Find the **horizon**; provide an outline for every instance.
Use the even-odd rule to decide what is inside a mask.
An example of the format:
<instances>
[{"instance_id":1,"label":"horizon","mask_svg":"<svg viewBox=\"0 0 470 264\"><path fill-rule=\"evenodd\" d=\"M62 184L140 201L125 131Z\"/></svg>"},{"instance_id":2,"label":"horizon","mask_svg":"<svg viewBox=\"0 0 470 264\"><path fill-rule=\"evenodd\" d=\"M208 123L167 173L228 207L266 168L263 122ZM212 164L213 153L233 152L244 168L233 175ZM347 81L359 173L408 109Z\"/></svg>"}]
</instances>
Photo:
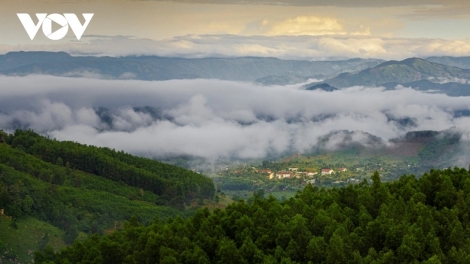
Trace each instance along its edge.
<instances>
[{"instance_id":1,"label":"horizon","mask_svg":"<svg viewBox=\"0 0 470 264\"><path fill-rule=\"evenodd\" d=\"M449 56L445 55L441 56L415 57L409 57L397 60L387 60L376 58L362 58L358 57L342 58L334 58L319 60L297 59L282 58L274 57L252 56L227 56L199 57L184 57L170 56L148 55L143 54L139 55L124 55L112 56L108 55L86 54L78 54L70 53L66 51L54 51L38 50L34 50L28 51L20 50L18 51L9 51L5 53L0 53L0 56L4 56L8 54L21 53L65 53L73 57L94 57L99 58L108 57L115 58L148 57L153 57L175 59L232 59L245 58L268 59L288 60L297 61L313 61L311 62L320 61L344 61L361 59L364 60L383 60L384 62L393 61L401 62L410 59L420 59L424 60L435 57L465 58L470 56Z\"/></svg>"}]
</instances>

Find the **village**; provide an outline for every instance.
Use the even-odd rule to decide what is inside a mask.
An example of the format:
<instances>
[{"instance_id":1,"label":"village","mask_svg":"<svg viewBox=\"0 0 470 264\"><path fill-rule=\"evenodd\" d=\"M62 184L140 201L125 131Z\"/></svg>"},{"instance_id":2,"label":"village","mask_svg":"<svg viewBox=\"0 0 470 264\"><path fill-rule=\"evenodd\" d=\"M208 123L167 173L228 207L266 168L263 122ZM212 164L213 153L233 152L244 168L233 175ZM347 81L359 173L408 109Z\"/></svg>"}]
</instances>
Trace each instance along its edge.
<instances>
[{"instance_id":1,"label":"village","mask_svg":"<svg viewBox=\"0 0 470 264\"><path fill-rule=\"evenodd\" d=\"M344 167L338 168L335 170L331 168L323 168L318 171L303 171L296 167L291 167L286 169L288 170L273 172L272 170L268 169L254 170L258 173L268 175L268 180L292 178L304 179L306 183L313 184L313 186L316 182L315 176L323 176L339 174L344 173L348 171L348 169ZM347 182L348 183L357 183L361 180L353 178L351 178L344 181L339 180L332 182L336 184Z\"/></svg>"},{"instance_id":2,"label":"village","mask_svg":"<svg viewBox=\"0 0 470 264\"><path fill-rule=\"evenodd\" d=\"M222 192L232 196L245 198L249 197L249 193L261 189L268 193L277 195L281 197L288 197L294 195L296 191L302 189L309 184L322 188L328 188L345 186L351 184L357 184L369 179L376 170L384 182L393 180L403 174L416 174L427 169L412 159L397 159L393 157L381 156L361 156L342 152L313 155L304 155L297 153L288 157L277 160L260 162L249 164L239 163L221 167L212 177Z\"/></svg>"}]
</instances>

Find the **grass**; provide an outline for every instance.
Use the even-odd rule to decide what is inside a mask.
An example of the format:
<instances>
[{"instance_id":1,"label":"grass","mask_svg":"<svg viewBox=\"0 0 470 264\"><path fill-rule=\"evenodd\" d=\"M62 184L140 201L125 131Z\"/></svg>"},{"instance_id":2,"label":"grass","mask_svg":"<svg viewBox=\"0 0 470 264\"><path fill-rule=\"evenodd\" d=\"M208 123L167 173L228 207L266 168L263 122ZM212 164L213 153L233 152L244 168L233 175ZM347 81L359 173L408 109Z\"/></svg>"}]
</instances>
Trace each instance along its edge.
<instances>
[{"instance_id":1,"label":"grass","mask_svg":"<svg viewBox=\"0 0 470 264\"><path fill-rule=\"evenodd\" d=\"M217 203L214 202L216 201L212 201L206 200L203 207L207 207L210 211L212 211L217 208L222 209L223 209L230 204L234 202L234 200L230 197L228 195L222 196L223 195L218 195L219 199L219 202Z\"/></svg>"},{"instance_id":2,"label":"grass","mask_svg":"<svg viewBox=\"0 0 470 264\"><path fill-rule=\"evenodd\" d=\"M30 217L16 221L17 228L13 227L12 220L9 218L4 216L0 216L0 238L3 243L3 248L0 252L0 256L6 263L10 263L7 260L16 258L16 262L10 262L13 263L32 263L34 255L33 253L35 250L39 250L41 245L45 246L47 243L57 250L66 246L62 238L65 232L45 222Z\"/></svg>"}]
</instances>

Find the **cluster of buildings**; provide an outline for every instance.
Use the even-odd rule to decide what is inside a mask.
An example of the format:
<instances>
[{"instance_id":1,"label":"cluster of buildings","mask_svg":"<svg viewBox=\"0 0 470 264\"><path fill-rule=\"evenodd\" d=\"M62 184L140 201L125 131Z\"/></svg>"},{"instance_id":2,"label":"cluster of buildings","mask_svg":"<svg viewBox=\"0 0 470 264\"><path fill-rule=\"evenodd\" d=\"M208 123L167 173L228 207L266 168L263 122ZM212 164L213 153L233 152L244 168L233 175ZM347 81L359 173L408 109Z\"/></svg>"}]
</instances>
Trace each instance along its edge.
<instances>
[{"instance_id":1,"label":"cluster of buildings","mask_svg":"<svg viewBox=\"0 0 470 264\"><path fill-rule=\"evenodd\" d=\"M290 178L297 177L295 178L300 178L301 176L312 177L319 174L318 172L305 171L301 171L300 172L298 168L288 168L288 170L286 171L279 171L275 173L268 169L258 170L258 173L267 174L269 175L269 179L273 179L275 178L279 179ZM332 169L330 168L323 168L320 172L321 175L329 175L337 173ZM338 168L337 171L339 173L345 172L348 170L345 168Z\"/></svg>"}]
</instances>

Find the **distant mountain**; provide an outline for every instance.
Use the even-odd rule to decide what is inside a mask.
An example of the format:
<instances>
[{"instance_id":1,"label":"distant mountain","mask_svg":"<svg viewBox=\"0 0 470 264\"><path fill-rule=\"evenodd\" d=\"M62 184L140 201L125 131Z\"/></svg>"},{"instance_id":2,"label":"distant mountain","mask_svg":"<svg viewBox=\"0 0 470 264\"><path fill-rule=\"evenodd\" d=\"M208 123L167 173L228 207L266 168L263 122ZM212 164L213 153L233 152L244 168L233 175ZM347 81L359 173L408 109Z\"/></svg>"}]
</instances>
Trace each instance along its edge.
<instances>
[{"instance_id":1,"label":"distant mountain","mask_svg":"<svg viewBox=\"0 0 470 264\"><path fill-rule=\"evenodd\" d=\"M339 88L348 87L357 85L376 86L382 85L388 83L396 83L400 84L423 80L434 79L453 79L457 78L462 79L470 79L470 70L463 69L431 62L417 58L411 58L401 61L391 61L385 62L375 67L363 70L357 73L343 73L324 82Z\"/></svg>"},{"instance_id":2,"label":"distant mountain","mask_svg":"<svg viewBox=\"0 0 470 264\"><path fill-rule=\"evenodd\" d=\"M304 82L309 78L315 77L334 76L343 72L354 72L379 65L384 60L370 59L355 59L335 61L282 60L274 58L249 57L233 58L210 58L192 59L149 56L105 57L75 57L63 52L56 53L52 52L12 52L0 56L0 74L18 76L24 76L32 74L44 74L58 76L98 76L102 78L119 79L160 80L204 78L239 81L247 81L270 85L280 85Z\"/></svg>"},{"instance_id":3,"label":"distant mountain","mask_svg":"<svg viewBox=\"0 0 470 264\"><path fill-rule=\"evenodd\" d=\"M333 131L324 136L320 137L317 149L325 149L331 152L332 151L343 150L348 148L360 146L364 147L373 148L385 148L386 144L384 140L376 136L366 132L358 131L339 130L337 131Z\"/></svg>"},{"instance_id":4,"label":"distant mountain","mask_svg":"<svg viewBox=\"0 0 470 264\"><path fill-rule=\"evenodd\" d=\"M424 59L431 62L447 65L464 69L470 69L470 58L469 56L465 57L456 57L446 56L443 56L439 57L429 57Z\"/></svg>"},{"instance_id":5,"label":"distant mountain","mask_svg":"<svg viewBox=\"0 0 470 264\"><path fill-rule=\"evenodd\" d=\"M303 76L291 75L287 74L289 75L283 75L279 76L275 75L271 75L264 77L256 79L255 82L259 84L268 85L286 85L300 83L307 81L310 78ZM321 75L317 76L310 76L313 78L317 78L323 76Z\"/></svg>"},{"instance_id":6,"label":"distant mountain","mask_svg":"<svg viewBox=\"0 0 470 264\"><path fill-rule=\"evenodd\" d=\"M421 80L419 81L409 82L400 84L395 82L391 83L387 83L382 85L388 89L395 89L396 85L401 85L404 87L408 87L417 90L425 91L429 92L444 93L450 96L470 96L470 84L464 84L455 82L441 83L435 83L428 80Z\"/></svg>"},{"instance_id":7,"label":"distant mountain","mask_svg":"<svg viewBox=\"0 0 470 264\"><path fill-rule=\"evenodd\" d=\"M4 55L0 55L0 71L3 71L16 68L27 65L38 64L49 62L60 62L72 60L72 56L64 52L11 52Z\"/></svg>"},{"instance_id":8,"label":"distant mountain","mask_svg":"<svg viewBox=\"0 0 470 264\"><path fill-rule=\"evenodd\" d=\"M402 61L390 61L382 63L380 65L354 73L343 73L321 82L316 82L304 85L303 88L309 90L321 88L326 85L337 88L344 88L354 86L384 87L388 89L395 89L398 85L428 92L443 93L452 96L470 96L470 70L436 63L417 58L410 58Z\"/></svg>"},{"instance_id":9,"label":"distant mountain","mask_svg":"<svg viewBox=\"0 0 470 264\"><path fill-rule=\"evenodd\" d=\"M326 83L319 83L321 84L308 85L305 90L322 90L330 92L333 91L338 90L338 88L332 86Z\"/></svg>"},{"instance_id":10,"label":"distant mountain","mask_svg":"<svg viewBox=\"0 0 470 264\"><path fill-rule=\"evenodd\" d=\"M386 159L405 160L415 160L419 166L426 170L435 167L444 167L453 166L459 164L459 160L463 160L468 159L468 150L469 144L462 139L462 133L456 130L450 129L442 131L412 131L407 133L403 136L386 141L378 137L368 133L360 131L349 131L343 130L331 132L324 136L319 138L318 146L311 153L327 153L342 152L344 159L375 156L380 157L389 157ZM354 155L355 157L349 156Z\"/></svg>"}]
</instances>

